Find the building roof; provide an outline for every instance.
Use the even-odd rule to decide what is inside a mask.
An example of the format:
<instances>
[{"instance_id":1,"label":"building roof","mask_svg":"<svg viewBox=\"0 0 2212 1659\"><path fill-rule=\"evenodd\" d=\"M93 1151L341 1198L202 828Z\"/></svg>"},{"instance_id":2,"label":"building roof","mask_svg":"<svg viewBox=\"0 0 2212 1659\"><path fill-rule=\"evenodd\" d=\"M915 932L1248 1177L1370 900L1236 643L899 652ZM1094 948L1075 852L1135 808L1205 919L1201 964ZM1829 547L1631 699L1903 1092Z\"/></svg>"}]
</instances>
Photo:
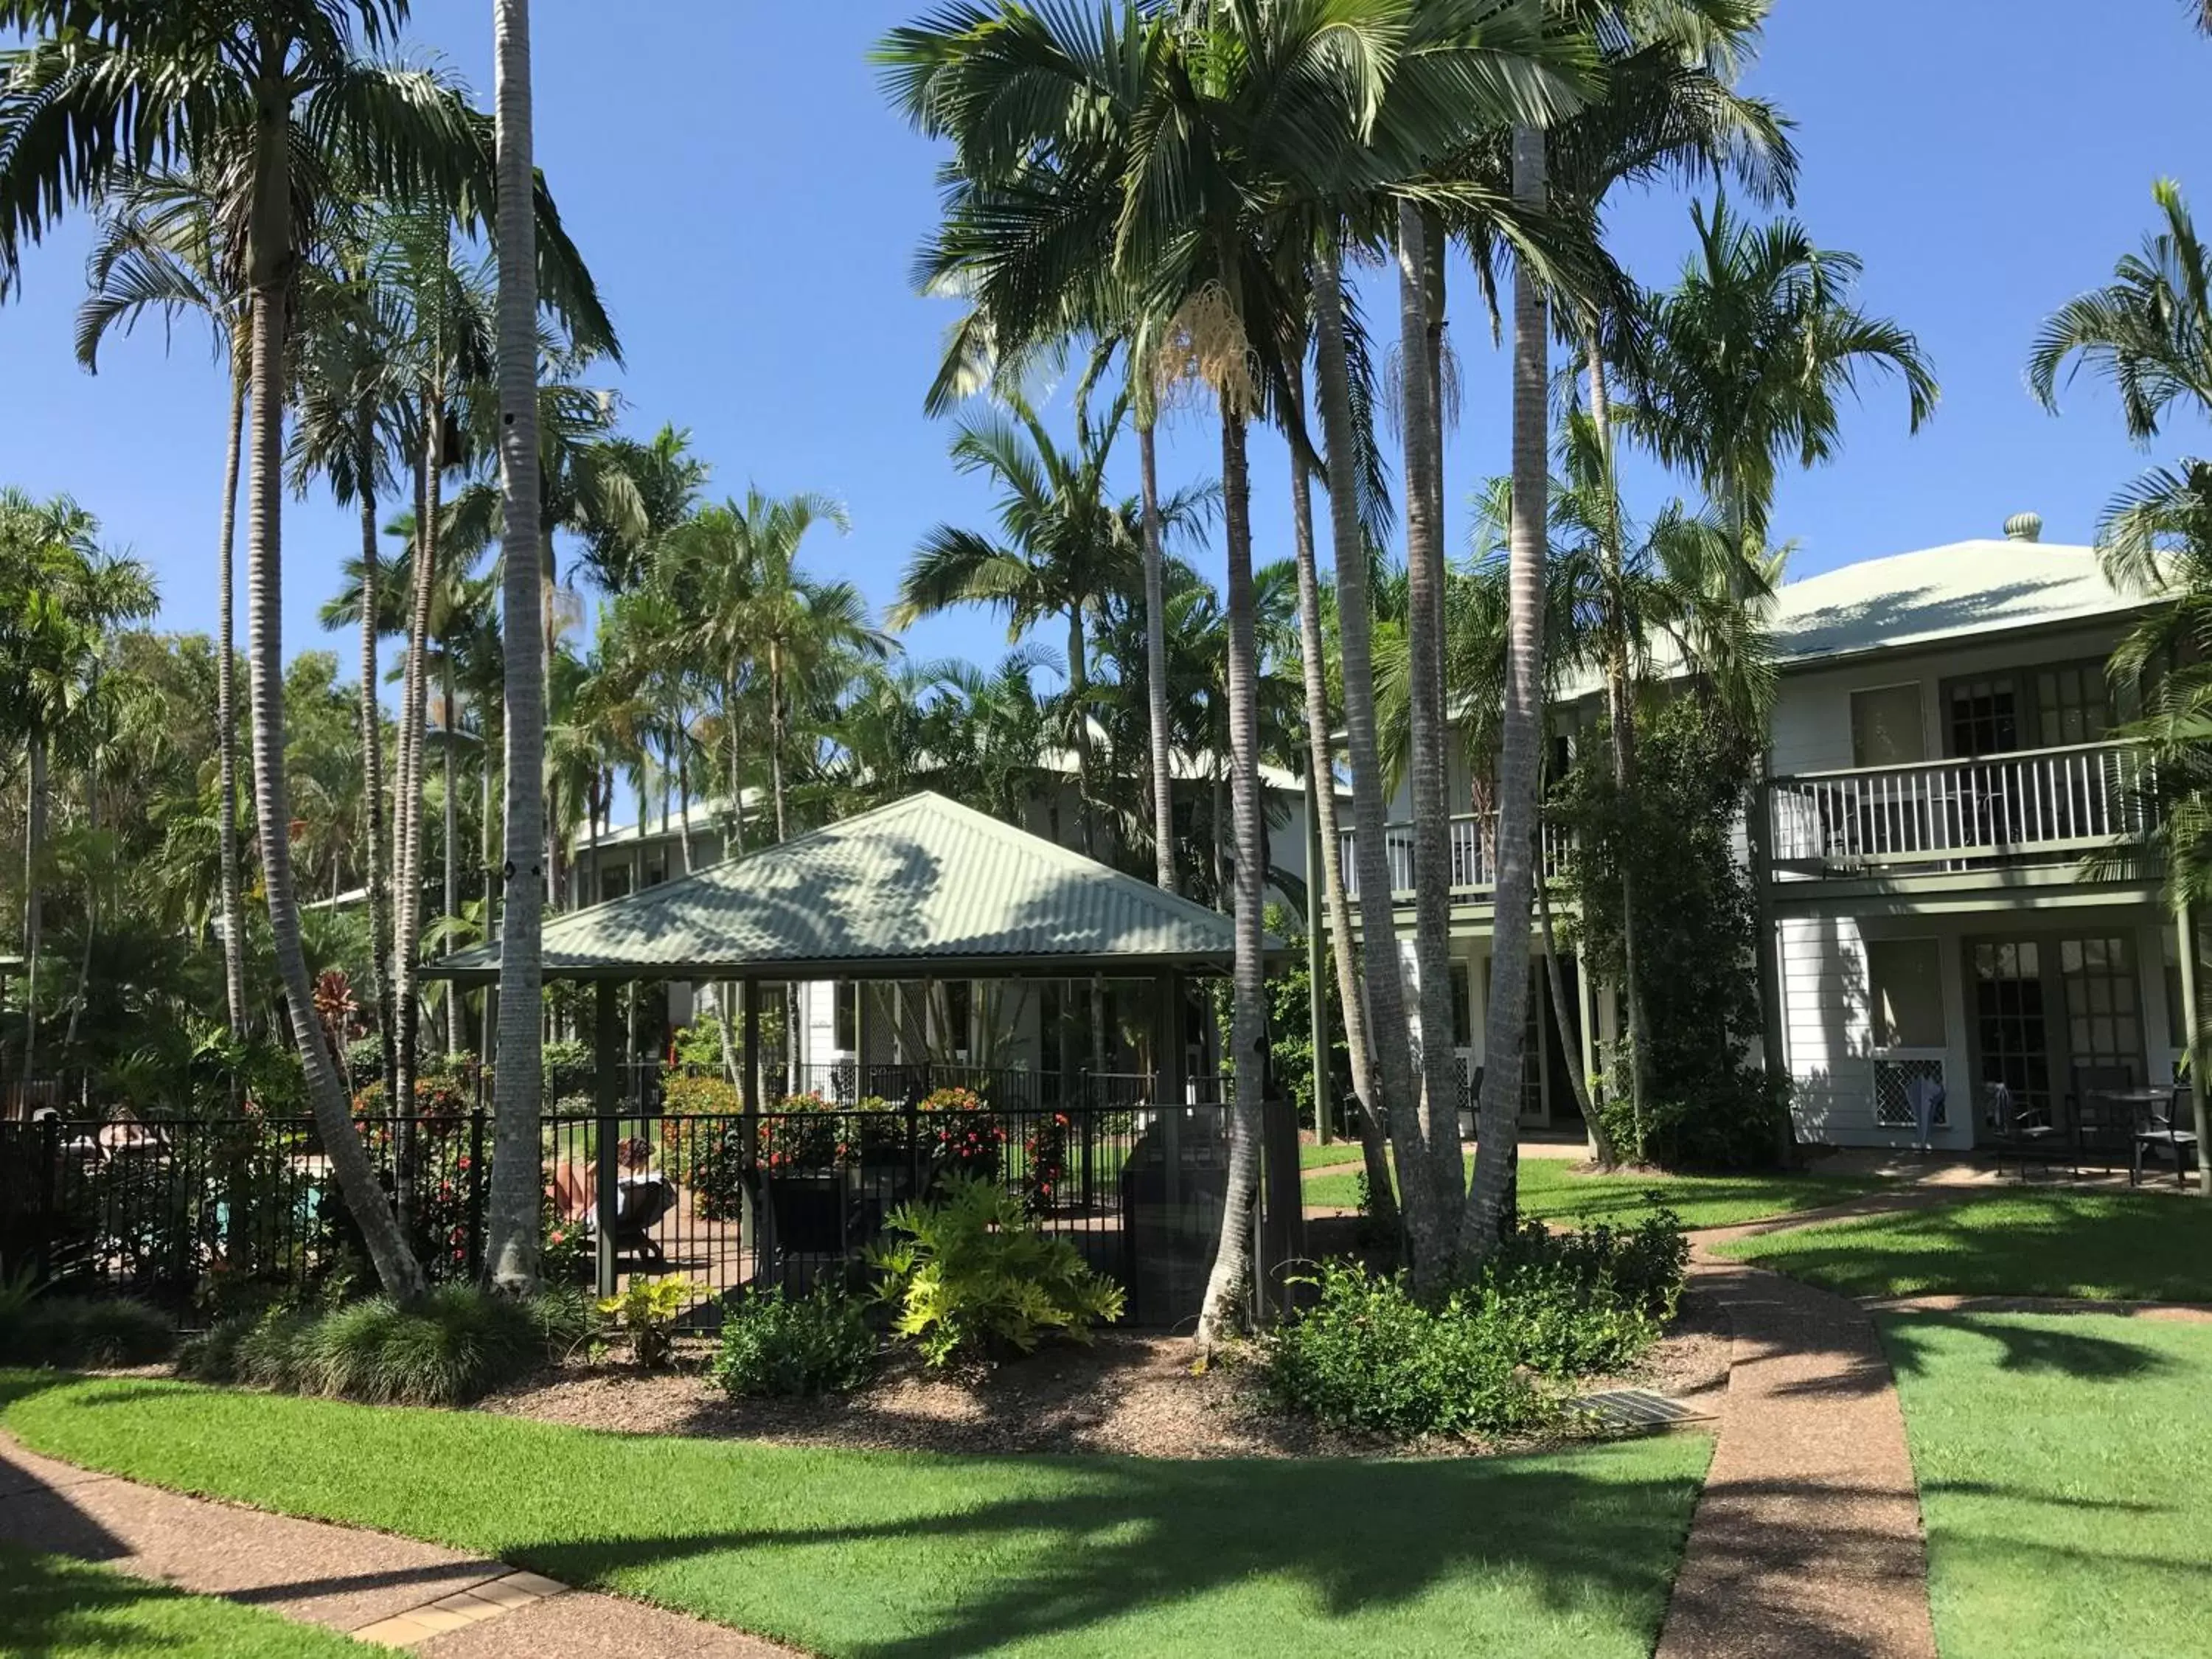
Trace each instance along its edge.
<instances>
[{"instance_id":1,"label":"building roof","mask_svg":"<svg viewBox=\"0 0 2212 1659\"><path fill-rule=\"evenodd\" d=\"M1984 538L1852 563L1782 586L1771 623L1778 654L1784 667L1801 667L1872 651L1920 647L1953 639L2124 616L2142 608L2143 599L2116 590L2106 579L2094 549L2009 539Z\"/></svg>"},{"instance_id":2,"label":"building roof","mask_svg":"<svg viewBox=\"0 0 2212 1659\"><path fill-rule=\"evenodd\" d=\"M606 979L969 975L1226 966L1233 952L1231 919L937 794L925 792L764 849L545 922L541 952L547 978ZM485 945L425 965L427 975L475 981L497 976L498 948Z\"/></svg>"}]
</instances>

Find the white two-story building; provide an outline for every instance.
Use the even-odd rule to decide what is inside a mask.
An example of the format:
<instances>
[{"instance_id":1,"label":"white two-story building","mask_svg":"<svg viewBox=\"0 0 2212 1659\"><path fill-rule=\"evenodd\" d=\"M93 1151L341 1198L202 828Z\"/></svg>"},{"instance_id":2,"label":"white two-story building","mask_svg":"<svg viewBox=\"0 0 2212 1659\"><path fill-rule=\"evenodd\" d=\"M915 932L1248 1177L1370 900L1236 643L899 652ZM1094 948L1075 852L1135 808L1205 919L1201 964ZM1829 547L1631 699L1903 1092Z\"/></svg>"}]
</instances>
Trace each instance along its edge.
<instances>
[{"instance_id":1,"label":"white two-story building","mask_svg":"<svg viewBox=\"0 0 2212 1659\"><path fill-rule=\"evenodd\" d=\"M1986 1138L1995 1085L2019 1108L2066 1107L2079 1087L2166 1085L2184 1045L2175 927L2158 897L2156 869L2122 858L2085 871L2084 858L2141 835L2140 755L2109 737L2128 711L2115 708L2106 663L2143 605L2106 583L2093 550L2041 544L2025 514L2010 536L1866 561L1783 586L1772 620L1781 680L1771 728L1772 907L1788 1066L1800 1139L1842 1145L1910 1145L1917 1137L1916 1100L1936 1101L1933 1144L1963 1150ZM1492 919L1482 839L1472 815L1454 821L1455 1039L1470 1073L1481 1061ZM1557 1124L1575 1109L1565 1067L1586 1057L1584 1030L1610 1039L1619 1022L1611 988L1583 986L1565 964L1577 1015L1565 1029L1534 986L1525 1123ZM1410 825L1392 827L1395 878L1410 882ZM1564 727L1589 719L1582 709L1562 711Z\"/></svg>"}]
</instances>

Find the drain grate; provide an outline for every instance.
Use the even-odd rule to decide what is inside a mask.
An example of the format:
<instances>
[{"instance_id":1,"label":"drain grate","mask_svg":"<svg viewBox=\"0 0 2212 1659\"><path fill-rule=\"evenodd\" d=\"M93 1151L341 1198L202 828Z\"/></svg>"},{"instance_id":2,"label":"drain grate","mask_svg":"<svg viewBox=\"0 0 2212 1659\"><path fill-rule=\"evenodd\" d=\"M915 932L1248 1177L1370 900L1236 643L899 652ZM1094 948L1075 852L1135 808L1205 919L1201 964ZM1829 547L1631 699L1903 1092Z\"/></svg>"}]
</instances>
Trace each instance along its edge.
<instances>
[{"instance_id":1,"label":"drain grate","mask_svg":"<svg viewBox=\"0 0 2212 1659\"><path fill-rule=\"evenodd\" d=\"M1716 1419L1716 1413L1647 1389L1627 1389L1605 1391L1575 1398L1569 1405L1595 1419L1600 1425L1620 1431L1653 1432Z\"/></svg>"}]
</instances>

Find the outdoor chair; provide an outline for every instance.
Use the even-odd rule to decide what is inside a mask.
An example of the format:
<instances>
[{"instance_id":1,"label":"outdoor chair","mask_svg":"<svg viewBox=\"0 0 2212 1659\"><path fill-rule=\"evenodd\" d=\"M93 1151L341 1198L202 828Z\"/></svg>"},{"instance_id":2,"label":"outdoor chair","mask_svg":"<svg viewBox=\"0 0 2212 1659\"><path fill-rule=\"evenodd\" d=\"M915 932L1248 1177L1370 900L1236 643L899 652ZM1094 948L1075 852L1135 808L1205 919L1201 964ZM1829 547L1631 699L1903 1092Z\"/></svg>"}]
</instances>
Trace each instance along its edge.
<instances>
[{"instance_id":1,"label":"outdoor chair","mask_svg":"<svg viewBox=\"0 0 2212 1659\"><path fill-rule=\"evenodd\" d=\"M2180 1127L2185 1121L2191 1121L2190 1090L2185 1083L2177 1084L2164 1105L2149 1105L2135 1131L2130 1170L2130 1186L2141 1185L2147 1152L2155 1147L2163 1148L2172 1158L2177 1184L2182 1185L2188 1158L2203 1157L2195 1130Z\"/></svg>"},{"instance_id":2,"label":"outdoor chair","mask_svg":"<svg viewBox=\"0 0 2212 1659\"><path fill-rule=\"evenodd\" d=\"M656 1174L641 1179L624 1179L618 1187L612 1231L617 1256L630 1255L648 1267L658 1268L665 1265L665 1251L651 1231L677 1206L678 1197L673 1185L665 1176Z\"/></svg>"},{"instance_id":3,"label":"outdoor chair","mask_svg":"<svg viewBox=\"0 0 2212 1659\"><path fill-rule=\"evenodd\" d=\"M2008 1156L2018 1160L2024 1182L2027 1163L2033 1159L2049 1168L2066 1146L2048 1108L2019 1103L2006 1084L1993 1081L1984 1084L1984 1119L1995 1133L1988 1144L1996 1157L1999 1174Z\"/></svg>"},{"instance_id":4,"label":"outdoor chair","mask_svg":"<svg viewBox=\"0 0 2212 1659\"><path fill-rule=\"evenodd\" d=\"M2124 1158L2131 1157L2133 1136L2136 1127L2136 1107L2122 1097L2137 1087L2130 1068L2115 1066L2094 1066L2075 1068L2071 1140L2077 1175L2085 1164L2117 1168Z\"/></svg>"}]
</instances>

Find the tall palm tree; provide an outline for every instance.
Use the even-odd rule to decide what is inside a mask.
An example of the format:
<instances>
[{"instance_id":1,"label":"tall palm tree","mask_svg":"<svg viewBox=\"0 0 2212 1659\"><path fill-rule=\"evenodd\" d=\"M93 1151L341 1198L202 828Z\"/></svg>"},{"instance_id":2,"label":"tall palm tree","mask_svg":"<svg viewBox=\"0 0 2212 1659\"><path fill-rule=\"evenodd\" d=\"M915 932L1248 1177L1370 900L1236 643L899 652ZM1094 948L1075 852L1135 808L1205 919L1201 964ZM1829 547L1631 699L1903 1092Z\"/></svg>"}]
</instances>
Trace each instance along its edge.
<instances>
[{"instance_id":1,"label":"tall palm tree","mask_svg":"<svg viewBox=\"0 0 2212 1659\"><path fill-rule=\"evenodd\" d=\"M2118 494L2100 521L2096 542L2113 585L2160 602L2114 653L2111 672L2143 693L2144 716L2132 729L2156 757L2154 842L2163 859L2167 900L2175 913L2187 983L2195 990L2200 955L2197 910L2212 893L2212 678L2201 665L2200 642L2212 617L2212 464L2194 458L2153 469ZM2063 305L2040 330L2029 363L2030 386L2055 413L2061 374L2089 367L2116 386L2130 438L2145 446L2157 440L2176 406L2201 416L2212 410L2212 252L2200 238L2179 185L2160 179L2153 191L2162 224L2116 264L2112 282ZM2203 1053L2191 1051L2190 1070L2194 1123L2200 1149L2212 1143ZM2212 1169L2199 1154L2200 1190L2212 1196Z\"/></svg>"},{"instance_id":2,"label":"tall palm tree","mask_svg":"<svg viewBox=\"0 0 2212 1659\"><path fill-rule=\"evenodd\" d=\"M495 1138L489 1213L488 1272L494 1285L515 1292L535 1290L541 1200L541 919L548 879L541 781L544 729L544 659L537 629L518 625L540 606L538 287L535 230L528 203L533 169L529 0L494 0L497 191L495 245L498 256L496 378L503 519L502 545L507 766Z\"/></svg>"},{"instance_id":3,"label":"tall palm tree","mask_svg":"<svg viewBox=\"0 0 2212 1659\"><path fill-rule=\"evenodd\" d=\"M1764 557L1778 467L1790 457L1806 468L1832 458L1841 442L1843 403L1868 373L1894 374L1905 384L1912 431L1934 413L1939 389L1915 336L1895 323L1860 312L1850 296L1862 263L1852 254L1820 248L1795 219L1759 226L1739 219L1717 191L1711 212L1692 204L1696 243L1674 289L1647 297L1638 321L1642 350L1615 365L1631 394L1624 424L1663 462L1693 472L1748 562ZM1781 1003L1771 920L1770 807L1763 772L1751 796L1748 830L1761 941L1758 964L1766 1072L1771 1079L1782 1076Z\"/></svg>"},{"instance_id":4,"label":"tall palm tree","mask_svg":"<svg viewBox=\"0 0 2212 1659\"><path fill-rule=\"evenodd\" d=\"M1104 473L1129 400L1125 393L1102 420L1093 420L1085 398L1076 400L1074 445L1060 446L1022 395L1010 389L1000 392L1002 409L961 420L951 449L957 470L988 478L996 487L999 538L942 523L927 533L909 563L887 619L895 629L960 605L984 605L1006 613L1010 644L1048 620L1065 624L1068 684L1066 744L1075 757L1085 851L1096 854L1097 793L1092 771L1086 625L1113 592L1130 591L1141 580L1147 538L1144 509L1109 496ZM1185 514L1181 501L1155 509L1172 518Z\"/></svg>"},{"instance_id":5,"label":"tall palm tree","mask_svg":"<svg viewBox=\"0 0 2212 1659\"><path fill-rule=\"evenodd\" d=\"M0 24L33 41L6 57L6 91L0 94L0 283L14 279L25 240L36 240L59 211L96 197L138 157L164 163L227 151L246 155L246 260L249 328L249 665L256 805L273 941L295 1035L337 1182L357 1219L380 1278L396 1295L415 1297L424 1282L351 1124L344 1090L318 1032L288 841L281 688L281 482L289 289L301 256L295 193L316 189L337 163L392 199L493 199L481 136L457 87L441 73L366 62L355 43L375 51L393 37L407 16L404 0L189 0L154 8L114 0L6 0ZM521 200L501 204L528 221L528 175Z\"/></svg>"},{"instance_id":6,"label":"tall palm tree","mask_svg":"<svg viewBox=\"0 0 2212 1659\"><path fill-rule=\"evenodd\" d=\"M157 169L129 175L101 205L100 228L88 264L88 296L79 308L76 354L88 372L97 373L98 349L112 330L128 333L149 310L162 314L166 337L179 316L198 315L207 320L216 350L228 367L228 413L218 541L216 700L220 907L228 1018L233 1036L242 1035L246 1017L244 912L240 885L234 583L235 524L248 371L245 331L238 327L244 296L243 226L237 222L239 170L216 161L184 171Z\"/></svg>"}]
</instances>

